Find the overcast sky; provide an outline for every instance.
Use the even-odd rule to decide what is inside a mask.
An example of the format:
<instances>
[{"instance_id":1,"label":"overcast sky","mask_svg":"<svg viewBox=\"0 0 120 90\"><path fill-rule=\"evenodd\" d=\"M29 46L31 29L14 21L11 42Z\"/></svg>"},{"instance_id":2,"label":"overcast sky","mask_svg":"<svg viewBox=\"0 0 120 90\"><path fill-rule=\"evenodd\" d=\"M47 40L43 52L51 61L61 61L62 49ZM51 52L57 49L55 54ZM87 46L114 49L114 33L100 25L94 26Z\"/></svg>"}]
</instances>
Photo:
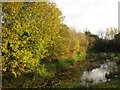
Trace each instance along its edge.
<instances>
[{"instance_id":1,"label":"overcast sky","mask_svg":"<svg viewBox=\"0 0 120 90\"><path fill-rule=\"evenodd\" d=\"M118 1L120 1L120 0L49 0L56 3L58 8L60 9L65 17L64 23L65 23L69 26L75 27L77 32L79 31L83 31L82 32L86 29L84 28L89 28L92 33L96 34L100 32L103 32L107 29L105 28L114 27L118 27Z\"/></svg>"}]
</instances>

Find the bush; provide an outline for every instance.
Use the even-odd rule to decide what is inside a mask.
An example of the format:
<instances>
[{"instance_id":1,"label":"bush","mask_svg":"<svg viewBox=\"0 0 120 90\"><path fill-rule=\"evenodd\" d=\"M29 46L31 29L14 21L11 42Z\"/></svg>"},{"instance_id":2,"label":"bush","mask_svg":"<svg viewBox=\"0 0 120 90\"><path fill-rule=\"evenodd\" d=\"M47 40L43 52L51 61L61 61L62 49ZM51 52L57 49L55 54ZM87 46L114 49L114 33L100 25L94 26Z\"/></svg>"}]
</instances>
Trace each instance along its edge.
<instances>
[{"instance_id":1,"label":"bush","mask_svg":"<svg viewBox=\"0 0 120 90\"><path fill-rule=\"evenodd\" d=\"M61 70L66 70L70 65L67 61L61 60L59 60L57 64L57 68Z\"/></svg>"},{"instance_id":2,"label":"bush","mask_svg":"<svg viewBox=\"0 0 120 90\"><path fill-rule=\"evenodd\" d=\"M55 63L47 63L46 66L45 66L48 72L48 77L53 77L55 74L57 68L57 64Z\"/></svg>"},{"instance_id":3,"label":"bush","mask_svg":"<svg viewBox=\"0 0 120 90\"><path fill-rule=\"evenodd\" d=\"M71 58L66 61L70 62L74 62L76 60L73 58Z\"/></svg>"}]
</instances>

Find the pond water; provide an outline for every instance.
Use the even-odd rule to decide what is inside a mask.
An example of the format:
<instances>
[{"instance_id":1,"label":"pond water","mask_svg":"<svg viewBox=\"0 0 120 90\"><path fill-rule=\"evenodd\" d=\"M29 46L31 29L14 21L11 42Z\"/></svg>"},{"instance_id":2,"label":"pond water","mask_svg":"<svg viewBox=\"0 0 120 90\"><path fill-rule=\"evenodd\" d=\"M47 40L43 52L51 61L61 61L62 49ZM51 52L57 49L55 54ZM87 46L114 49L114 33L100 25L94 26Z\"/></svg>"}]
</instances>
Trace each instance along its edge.
<instances>
[{"instance_id":1,"label":"pond water","mask_svg":"<svg viewBox=\"0 0 120 90\"><path fill-rule=\"evenodd\" d=\"M83 73L81 77L81 84L84 85L94 85L99 83L108 82L112 80L114 76L115 77L117 78L118 76L118 67L116 63L112 61L107 60L103 62L90 62L86 71L83 71Z\"/></svg>"}]
</instances>

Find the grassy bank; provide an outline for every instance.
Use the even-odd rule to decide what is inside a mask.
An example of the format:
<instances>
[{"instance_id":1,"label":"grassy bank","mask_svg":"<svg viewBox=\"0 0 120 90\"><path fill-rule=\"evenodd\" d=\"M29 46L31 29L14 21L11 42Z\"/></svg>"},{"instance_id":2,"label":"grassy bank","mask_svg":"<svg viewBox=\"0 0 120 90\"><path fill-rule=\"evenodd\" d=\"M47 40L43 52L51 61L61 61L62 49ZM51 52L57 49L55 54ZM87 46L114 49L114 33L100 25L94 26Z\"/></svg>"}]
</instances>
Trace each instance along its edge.
<instances>
[{"instance_id":1,"label":"grassy bank","mask_svg":"<svg viewBox=\"0 0 120 90\"><path fill-rule=\"evenodd\" d=\"M53 63L54 62L45 62L41 68L40 67L41 71L41 74L39 75L34 73L30 73L24 74L15 78L14 77L8 78L10 77L6 78L4 76L3 82L3 86L1 87L6 88L33 88L48 87L52 88L56 87L57 89L57 87L64 88L75 87L79 86L80 82L80 76L82 73L82 71L86 70L86 66L87 66L85 61L75 61L71 59L67 61L57 61Z\"/></svg>"},{"instance_id":2,"label":"grassy bank","mask_svg":"<svg viewBox=\"0 0 120 90\"><path fill-rule=\"evenodd\" d=\"M9 78L4 78L3 81L3 88L42 88L40 87L49 88L87 88L86 86L82 86L80 83L80 79L83 72L84 71L91 68L91 69L97 66L98 65L94 63L97 62L103 62L106 58L107 57L112 55L113 53L111 54L100 53L96 54L93 54L89 56L91 57L85 60L80 59L76 58L71 58L68 60L57 60L53 62L43 62L41 67L40 68L40 74L32 73L27 73L22 75L15 78L13 77ZM120 75L119 73L118 78L112 78L111 81L103 83L102 83L95 85L90 85L89 88L118 88L120 87L119 82L120 84ZM108 59L113 60L112 58L116 57L116 54L115 53L114 57ZM118 55L117 57L119 58L119 54L117 54ZM114 60L117 62L118 62L118 60ZM120 66L118 63L119 67L120 69ZM97 58L97 59L95 58L96 56Z\"/></svg>"}]
</instances>

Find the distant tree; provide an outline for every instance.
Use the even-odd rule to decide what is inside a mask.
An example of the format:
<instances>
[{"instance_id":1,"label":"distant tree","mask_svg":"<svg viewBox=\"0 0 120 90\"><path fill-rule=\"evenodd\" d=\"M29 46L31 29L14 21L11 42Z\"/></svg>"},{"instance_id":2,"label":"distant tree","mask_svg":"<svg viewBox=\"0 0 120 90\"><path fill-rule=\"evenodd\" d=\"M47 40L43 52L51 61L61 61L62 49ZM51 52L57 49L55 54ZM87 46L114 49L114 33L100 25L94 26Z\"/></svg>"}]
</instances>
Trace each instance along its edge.
<instances>
[{"instance_id":1,"label":"distant tree","mask_svg":"<svg viewBox=\"0 0 120 90\"><path fill-rule=\"evenodd\" d=\"M110 40L114 39L114 37L117 33L118 35L119 30L117 28L113 27L109 28L107 28L105 36L105 39Z\"/></svg>"},{"instance_id":2,"label":"distant tree","mask_svg":"<svg viewBox=\"0 0 120 90\"><path fill-rule=\"evenodd\" d=\"M119 33L115 35L115 46L117 50L115 50L119 52L120 50L120 31Z\"/></svg>"},{"instance_id":3,"label":"distant tree","mask_svg":"<svg viewBox=\"0 0 120 90\"><path fill-rule=\"evenodd\" d=\"M89 31L85 31L85 35L90 36L91 34L91 32Z\"/></svg>"}]
</instances>

